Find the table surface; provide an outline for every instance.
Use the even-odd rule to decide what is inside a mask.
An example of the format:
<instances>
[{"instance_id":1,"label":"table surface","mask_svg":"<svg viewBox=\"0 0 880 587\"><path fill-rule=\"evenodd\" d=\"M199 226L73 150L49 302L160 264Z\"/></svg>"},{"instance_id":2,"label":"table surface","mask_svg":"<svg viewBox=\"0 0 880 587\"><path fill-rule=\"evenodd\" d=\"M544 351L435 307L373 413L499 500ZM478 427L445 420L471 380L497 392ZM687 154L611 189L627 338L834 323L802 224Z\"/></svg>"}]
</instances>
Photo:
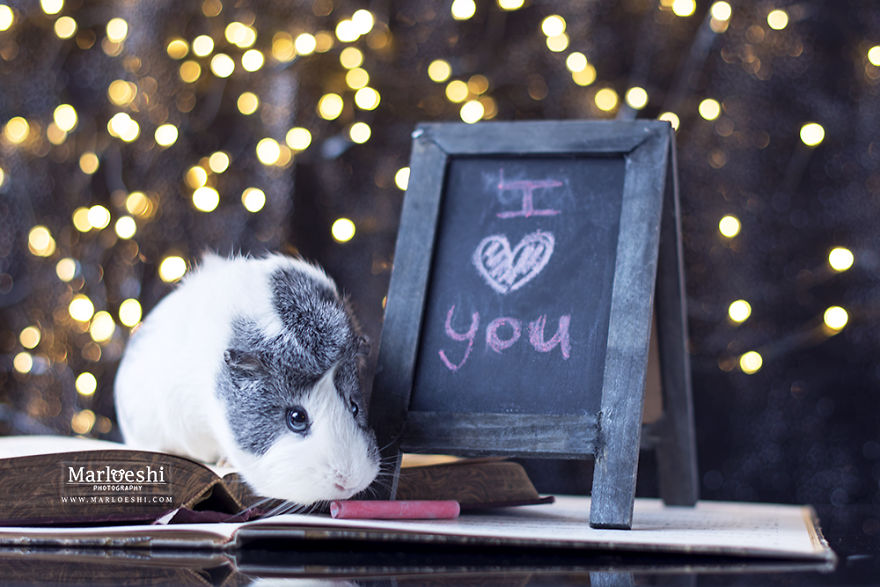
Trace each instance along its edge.
<instances>
[{"instance_id":1,"label":"table surface","mask_svg":"<svg viewBox=\"0 0 880 587\"><path fill-rule=\"evenodd\" d=\"M817 510L823 533L839 558L835 566L779 560L657 555L614 555L606 552L513 550L421 545L377 545L373 548L341 542L294 541L257 543L232 558L216 554L192 552L169 552L150 556L137 551L13 550L0 550L0 580L5 584L117 584L137 579L137 584L208 584L245 585L271 578L309 578L316 583L369 585L443 583L462 584L579 585L873 585L880 584L880 506L865 505L836 507L818 505Z\"/></svg>"}]
</instances>

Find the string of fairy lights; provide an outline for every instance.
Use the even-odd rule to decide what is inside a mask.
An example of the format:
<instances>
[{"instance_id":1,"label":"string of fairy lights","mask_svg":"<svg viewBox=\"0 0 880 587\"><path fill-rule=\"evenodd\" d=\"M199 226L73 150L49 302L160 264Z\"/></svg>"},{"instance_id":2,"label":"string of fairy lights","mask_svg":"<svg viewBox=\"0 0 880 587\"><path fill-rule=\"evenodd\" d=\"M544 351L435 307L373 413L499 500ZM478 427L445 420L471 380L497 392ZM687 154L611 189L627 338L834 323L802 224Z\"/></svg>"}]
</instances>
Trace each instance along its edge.
<instances>
[{"instance_id":1,"label":"string of fairy lights","mask_svg":"<svg viewBox=\"0 0 880 587\"><path fill-rule=\"evenodd\" d=\"M106 163L101 146L111 139L119 148L172 153L188 129L186 120L195 107L199 85L207 79L233 80L287 67L315 56L336 54L341 85L320 95L312 107L319 119L356 146L368 143L374 136L369 116L386 102L371 70L371 53L385 51L395 41L388 24L363 7L343 16L331 0L316 0L312 7L313 16L326 26L311 31L297 25L258 28L253 13L233 11L232 1L204 0L199 7L204 20L226 23L212 32L150 40L163 48L164 65L177 74L173 82L139 74L147 57L133 52L128 44L137 23L116 15L101 27L83 26L82 6L59 0L40 0L39 5L0 3L0 58L14 67L16 34L28 22L39 22L71 51L99 51L118 62L124 74L107 84L105 98L111 115L86 121L87 106L64 102L38 115L15 115L1 122L0 148L4 158L45 158L53 152L66 152L83 176L94 176ZM89 365L118 358L128 334L144 317L138 295L122 296L114 303L87 295L83 263L99 263L100 255L80 259L76 253L85 236L106 249L125 246L132 266L142 261L138 242L171 204L148 185L112 195L111 201L77 206L63 212L69 223L63 227L37 219L27 232L26 250L56 276L55 308L23 318L25 325L16 328L17 349L10 356L15 380L37 382L53 370L70 372L78 403L70 418L70 430L77 434L108 434L113 420L94 411L89 401L113 376ZM637 85L619 88L603 82L595 61L570 37L566 17L546 12L536 24L549 53L558 56L558 71L589 96L591 112L595 117L635 117L655 103L647 88ZM427 60L418 75L428 77L452 114L467 124L494 119L503 114L489 74L459 71L453 59L439 55ZM176 185L196 214L211 215L230 204L224 180L238 165L239 154L220 148L188 162ZM287 173L298 158L331 133L328 128L300 121L280 132L255 135L252 155L264 169ZM665 109L657 116L677 128L695 115L709 124L721 120L725 107L723 98L704 96L693 113ZM770 345L718 358L721 370L757 373L774 350ZM237 197L242 215L260 215L278 195L256 180L244 186ZM244 82L232 97L238 116L255 120L269 108L264 95ZM159 280L170 284L184 278L192 260L189 254L170 250L154 263ZM710 4L703 27L713 35L724 35L733 17L733 6L724 0ZM838 304L825 309L817 327L827 338L843 330L849 321L848 310ZM844 272L853 267L857 259L848 247L835 243L829 249L826 262L831 272ZM452 21L464 23L488 7L473 0L455 0L445 5ZM821 146L826 132L820 121L804 121L798 132L804 150ZM697 11L696 0L659 0L656 9L683 19L693 18ZM333 239L341 245L354 240L359 229L351 218L340 216L329 227ZM727 305L727 318L734 327L748 323L752 313L752 301L737 298ZM732 211L718 220L718 239L729 242L741 237L741 219ZM61 400L43 396L26 408L36 420L62 412ZM772 8L761 25L772 31L785 31L791 17L785 8ZM17 189L16 169L0 160L0 195ZM880 79L880 44L865 53L865 76ZM532 100L548 100L548 86L538 78L526 82ZM491 9L512 12L525 8L526 0L498 0ZM409 168L399 167L392 181L400 191L407 188ZM172 107L156 107L164 94ZM93 136L71 145L71 137Z\"/></svg>"}]
</instances>

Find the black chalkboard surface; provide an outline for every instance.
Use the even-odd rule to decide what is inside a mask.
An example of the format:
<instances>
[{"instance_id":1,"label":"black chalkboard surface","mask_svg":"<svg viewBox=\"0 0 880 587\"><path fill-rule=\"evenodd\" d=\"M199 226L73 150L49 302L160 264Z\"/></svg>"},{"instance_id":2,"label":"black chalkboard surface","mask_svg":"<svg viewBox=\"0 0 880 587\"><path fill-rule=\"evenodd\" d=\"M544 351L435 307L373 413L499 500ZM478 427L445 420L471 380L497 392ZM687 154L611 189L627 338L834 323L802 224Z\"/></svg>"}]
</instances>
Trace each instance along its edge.
<instances>
[{"instance_id":1,"label":"black chalkboard surface","mask_svg":"<svg viewBox=\"0 0 880 587\"><path fill-rule=\"evenodd\" d=\"M621 201L607 195L623 192L624 158L455 158L449 165L427 298L432 302L425 308L414 387L410 411L541 414L598 414L599 408Z\"/></svg>"},{"instance_id":2,"label":"black chalkboard surface","mask_svg":"<svg viewBox=\"0 0 880 587\"><path fill-rule=\"evenodd\" d=\"M595 469L589 522L595 527L630 528L640 446L657 451L661 497L669 504L693 505L697 495L683 288L673 134L667 123L655 121L600 122L562 121L420 125L414 134L410 179L401 218L369 415L385 460L397 469L401 451L564 458L593 458ZM658 345L663 411L661 419L643 426L642 414L652 328ZM380 497L394 496L396 475L391 487L374 487Z\"/></svg>"}]
</instances>

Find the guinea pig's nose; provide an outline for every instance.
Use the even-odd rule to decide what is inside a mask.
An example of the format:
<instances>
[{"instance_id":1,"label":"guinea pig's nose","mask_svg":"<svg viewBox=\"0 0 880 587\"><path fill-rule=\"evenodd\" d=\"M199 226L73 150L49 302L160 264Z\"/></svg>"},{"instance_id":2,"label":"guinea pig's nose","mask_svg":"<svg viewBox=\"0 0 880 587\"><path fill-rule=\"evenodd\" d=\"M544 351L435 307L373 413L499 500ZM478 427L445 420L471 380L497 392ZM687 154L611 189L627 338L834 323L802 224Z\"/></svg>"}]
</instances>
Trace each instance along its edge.
<instances>
[{"instance_id":1,"label":"guinea pig's nose","mask_svg":"<svg viewBox=\"0 0 880 587\"><path fill-rule=\"evenodd\" d=\"M337 472L335 475L334 486L337 490L342 491L348 491L348 477L341 473Z\"/></svg>"}]
</instances>

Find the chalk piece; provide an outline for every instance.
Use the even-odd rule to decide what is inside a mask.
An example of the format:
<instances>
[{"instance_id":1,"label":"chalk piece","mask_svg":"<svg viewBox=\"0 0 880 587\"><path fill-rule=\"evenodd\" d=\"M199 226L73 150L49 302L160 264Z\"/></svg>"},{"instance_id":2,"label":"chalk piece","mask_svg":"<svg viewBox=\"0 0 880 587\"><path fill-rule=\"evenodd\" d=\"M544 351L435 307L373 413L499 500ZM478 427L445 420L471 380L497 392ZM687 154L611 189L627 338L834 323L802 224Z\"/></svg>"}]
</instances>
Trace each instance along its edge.
<instances>
[{"instance_id":1,"label":"chalk piece","mask_svg":"<svg viewBox=\"0 0 880 587\"><path fill-rule=\"evenodd\" d=\"M458 518L460 511L460 505L457 501L433 500L359 501L355 500L347 500L343 501L332 501L330 505L330 513L333 518L346 519L449 519Z\"/></svg>"}]
</instances>

